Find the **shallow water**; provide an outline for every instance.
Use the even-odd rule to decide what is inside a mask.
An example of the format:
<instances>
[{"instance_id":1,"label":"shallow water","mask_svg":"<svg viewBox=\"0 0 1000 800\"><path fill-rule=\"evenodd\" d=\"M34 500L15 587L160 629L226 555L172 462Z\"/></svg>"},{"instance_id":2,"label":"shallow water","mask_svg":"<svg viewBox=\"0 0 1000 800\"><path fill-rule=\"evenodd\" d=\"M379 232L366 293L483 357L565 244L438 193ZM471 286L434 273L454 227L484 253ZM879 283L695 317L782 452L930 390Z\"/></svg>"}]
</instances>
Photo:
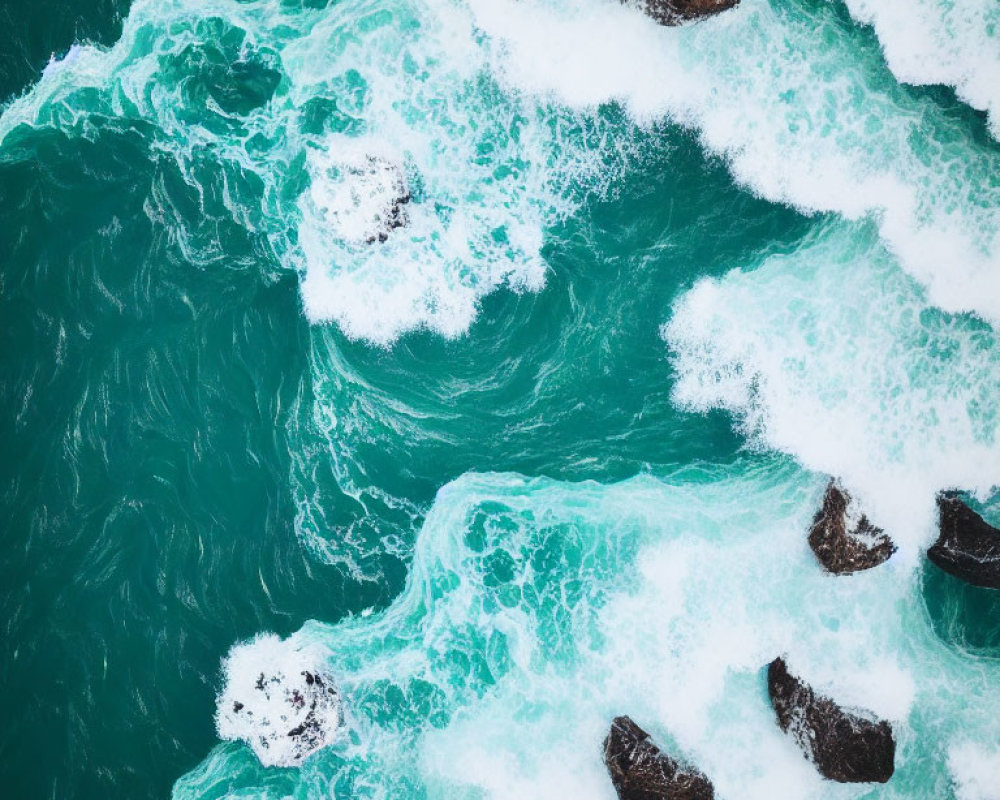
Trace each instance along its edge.
<instances>
[{"instance_id":1,"label":"shallow water","mask_svg":"<svg viewBox=\"0 0 1000 800\"><path fill-rule=\"evenodd\" d=\"M935 539L934 493L948 487L975 492L986 519L1000 523L1000 158L991 75L1000 46L982 3L921 2L904 36L888 4L744 1L737 10L694 26L666 30L618 3L313 0L142 0L63 12L11 5L0 73L0 219L2 603L0 779L12 797L613 797L599 749L610 718L625 712L709 775L720 797L997 797L1000 646L995 592L968 587L927 563L922 550ZM212 720L230 646L267 631L319 648L344 697L345 726L336 741L295 769L263 768L242 742L219 743ZM823 692L891 719L897 734L896 776L884 788L824 782L774 724L761 670L780 652ZM804 537L830 475L840 477L900 548L886 566L847 579L822 574ZM365 245L363 220L343 211L353 163L371 153L400 165L412 194L408 222L381 244ZM938 70L913 67L931 47Z\"/></svg>"}]
</instances>

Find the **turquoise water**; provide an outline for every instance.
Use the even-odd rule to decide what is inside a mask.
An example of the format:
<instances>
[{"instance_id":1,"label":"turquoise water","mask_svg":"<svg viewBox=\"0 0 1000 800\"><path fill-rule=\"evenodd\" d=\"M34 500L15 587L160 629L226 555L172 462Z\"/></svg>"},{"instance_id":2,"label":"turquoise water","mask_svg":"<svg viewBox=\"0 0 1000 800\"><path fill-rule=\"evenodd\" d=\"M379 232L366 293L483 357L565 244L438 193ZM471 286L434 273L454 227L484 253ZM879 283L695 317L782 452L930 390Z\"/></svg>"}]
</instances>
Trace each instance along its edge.
<instances>
[{"instance_id":1,"label":"turquoise water","mask_svg":"<svg viewBox=\"0 0 1000 800\"><path fill-rule=\"evenodd\" d=\"M743 0L740 9L695 26L666 30L616 3L316 0L141 0L126 4L9 5L0 61L0 201L2 608L0 774L5 796L74 798L613 797L599 749L610 718L625 712L709 774L720 797L994 798L1000 775L998 599L927 566L921 552L934 539L934 493L946 487L974 492L986 518L1000 522L1000 146L992 134L996 89L965 63L989 75L997 42L984 5L924 1L902 29L889 3ZM213 719L229 648L269 632L318 649L343 695L345 724L335 741L297 768L263 768L243 742L219 742ZM896 776L884 788L825 783L774 726L761 667L783 651L817 687L891 719L899 742ZM820 573L805 533L830 475L840 477L900 548L885 567L846 579ZM357 219L342 210L353 164L369 153L401 166L410 186L409 223L379 245L358 244ZM938 71L922 72L906 60L932 47Z\"/></svg>"}]
</instances>

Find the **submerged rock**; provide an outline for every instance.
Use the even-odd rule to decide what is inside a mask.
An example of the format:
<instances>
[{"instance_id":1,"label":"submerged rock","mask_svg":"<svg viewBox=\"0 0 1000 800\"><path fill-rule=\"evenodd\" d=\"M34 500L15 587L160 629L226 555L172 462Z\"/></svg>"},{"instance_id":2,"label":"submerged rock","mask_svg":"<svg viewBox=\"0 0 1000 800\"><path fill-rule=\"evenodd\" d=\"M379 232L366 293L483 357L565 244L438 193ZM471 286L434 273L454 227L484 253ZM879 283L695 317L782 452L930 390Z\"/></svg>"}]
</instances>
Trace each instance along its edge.
<instances>
[{"instance_id":1,"label":"submerged rock","mask_svg":"<svg viewBox=\"0 0 1000 800\"><path fill-rule=\"evenodd\" d=\"M855 506L849 494L832 480L826 491L821 509L816 514L809 533L808 541L817 558L826 570L835 574L849 574L873 568L887 561L896 550L890 538L879 528L873 525Z\"/></svg>"},{"instance_id":2,"label":"submerged rock","mask_svg":"<svg viewBox=\"0 0 1000 800\"><path fill-rule=\"evenodd\" d=\"M405 172L401 165L390 159L375 155L355 152L316 158L318 170L310 190L313 203L339 238L351 244L372 244L386 241L391 231L409 224L409 219L405 206L411 202L411 196Z\"/></svg>"},{"instance_id":3,"label":"submerged rock","mask_svg":"<svg viewBox=\"0 0 1000 800\"><path fill-rule=\"evenodd\" d=\"M356 175L360 181L373 184L377 191L371 229L365 237L366 244L386 241L390 231L408 225L409 218L404 206L410 203L411 197L404 172L399 165L369 155L365 167L356 170Z\"/></svg>"},{"instance_id":4,"label":"submerged rock","mask_svg":"<svg viewBox=\"0 0 1000 800\"><path fill-rule=\"evenodd\" d=\"M296 766L311 754L332 741L341 724L340 698L331 678L323 672L322 660L317 652L271 635L263 635L252 641L233 648L224 663L225 685L217 700L216 724L220 738L245 740L264 766Z\"/></svg>"},{"instance_id":5,"label":"submerged rock","mask_svg":"<svg viewBox=\"0 0 1000 800\"><path fill-rule=\"evenodd\" d=\"M939 520L939 539L928 551L928 558L941 569L975 586L995 589L1000 588L1000 530L990 525L964 503L957 494L950 493L938 496Z\"/></svg>"},{"instance_id":6,"label":"submerged rock","mask_svg":"<svg viewBox=\"0 0 1000 800\"><path fill-rule=\"evenodd\" d=\"M814 763L820 773L828 779L844 783L873 782L886 783L894 772L895 743L889 722L876 719L866 712L845 710L828 698L816 696L811 688L789 673L785 661L778 657L768 667L768 691L781 729L792 736L807 758Z\"/></svg>"},{"instance_id":7,"label":"submerged rock","mask_svg":"<svg viewBox=\"0 0 1000 800\"><path fill-rule=\"evenodd\" d=\"M604 743L604 759L613 784L620 800L714 800L714 787L703 774L692 768L681 764L664 753L651 741L647 733L626 715L614 719Z\"/></svg>"},{"instance_id":8,"label":"submerged rock","mask_svg":"<svg viewBox=\"0 0 1000 800\"><path fill-rule=\"evenodd\" d=\"M640 0L640 6L647 15L663 25L674 26L682 24L718 14L737 6L740 0Z\"/></svg>"}]
</instances>

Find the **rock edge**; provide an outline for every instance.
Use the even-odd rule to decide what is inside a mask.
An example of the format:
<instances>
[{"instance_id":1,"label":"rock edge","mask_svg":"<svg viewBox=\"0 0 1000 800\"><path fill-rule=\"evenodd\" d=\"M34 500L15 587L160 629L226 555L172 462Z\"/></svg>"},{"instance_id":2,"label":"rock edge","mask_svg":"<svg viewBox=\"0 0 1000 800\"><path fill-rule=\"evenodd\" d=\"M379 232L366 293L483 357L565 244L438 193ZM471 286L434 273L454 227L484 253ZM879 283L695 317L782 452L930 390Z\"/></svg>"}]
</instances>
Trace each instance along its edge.
<instances>
[{"instance_id":1,"label":"rock edge","mask_svg":"<svg viewBox=\"0 0 1000 800\"><path fill-rule=\"evenodd\" d=\"M613 784L620 800L714 800L714 789L708 778L692 767L682 764L661 751L651 740L648 734L626 715L614 718L608 734L604 741L604 760Z\"/></svg>"},{"instance_id":2,"label":"rock edge","mask_svg":"<svg viewBox=\"0 0 1000 800\"><path fill-rule=\"evenodd\" d=\"M888 782L894 771L895 742L890 724L867 713L844 710L829 698L816 695L810 687L790 673L783 658L779 657L769 664L767 674L768 691L781 729L792 737L806 756L824 777L841 783Z\"/></svg>"},{"instance_id":3,"label":"rock edge","mask_svg":"<svg viewBox=\"0 0 1000 800\"><path fill-rule=\"evenodd\" d=\"M659 23L666 26L676 26L713 16L733 8L739 4L739 0L640 0L639 7L650 17Z\"/></svg>"},{"instance_id":4,"label":"rock edge","mask_svg":"<svg viewBox=\"0 0 1000 800\"><path fill-rule=\"evenodd\" d=\"M964 503L956 493L940 494L937 500L939 512L939 538L927 553L929 559L941 569L973 585L985 588L1000 589L1000 530L990 525Z\"/></svg>"},{"instance_id":5,"label":"rock edge","mask_svg":"<svg viewBox=\"0 0 1000 800\"><path fill-rule=\"evenodd\" d=\"M888 560L896 551L896 547L882 529L873 525L864 514L853 513L851 495L834 481L830 481L821 507L815 516L808 537L809 544L820 563L828 572L839 575L848 575L876 567Z\"/></svg>"}]
</instances>

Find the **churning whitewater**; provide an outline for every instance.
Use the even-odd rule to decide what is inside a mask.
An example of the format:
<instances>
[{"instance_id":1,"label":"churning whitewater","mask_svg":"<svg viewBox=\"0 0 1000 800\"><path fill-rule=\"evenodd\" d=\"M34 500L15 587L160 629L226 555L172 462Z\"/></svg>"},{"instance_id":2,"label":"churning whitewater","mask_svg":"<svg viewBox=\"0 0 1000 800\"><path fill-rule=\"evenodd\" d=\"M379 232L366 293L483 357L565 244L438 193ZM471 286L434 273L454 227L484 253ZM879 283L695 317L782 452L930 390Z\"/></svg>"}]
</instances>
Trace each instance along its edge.
<instances>
[{"instance_id":1,"label":"churning whitewater","mask_svg":"<svg viewBox=\"0 0 1000 800\"><path fill-rule=\"evenodd\" d=\"M66 629L90 682L127 657L114 637L159 618L150 609L179 605L154 641L157 667L129 666L126 711L83 703L73 747L88 752L90 718L150 714L173 743L166 787L140 778L163 753L120 751L87 787L69 771L53 796L115 796L114 771L140 776L130 796L208 798L625 798L602 749L612 720L627 714L663 752L703 774L717 798L1000 798L1000 592L927 559L941 531L940 493L953 492L988 525L1000 526L1000 8L987 0L749 0L678 27L658 24L645 4L595 0L135 0L111 47L77 41L0 114L0 185L4 310L21 313L3 372L12 431L45 452L36 481L22 465L5 500L29 556L55 521L89 532L76 578L91 589L134 561L137 574L116 590L128 610L101 629ZM888 776L831 780L807 712L786 732L767 674L780 656L819 700L892 734ZM832 487L851 498L843 530L864 522L891 542L877 566L840 575L824 570L809 538ZM126 544L104 535L134 515L138 531ZM13 622L27 657L54 662ZM31 609L29 589L3 607ZM27 699L17 714L44 715Z\"/></svg>"}]
</instances>

